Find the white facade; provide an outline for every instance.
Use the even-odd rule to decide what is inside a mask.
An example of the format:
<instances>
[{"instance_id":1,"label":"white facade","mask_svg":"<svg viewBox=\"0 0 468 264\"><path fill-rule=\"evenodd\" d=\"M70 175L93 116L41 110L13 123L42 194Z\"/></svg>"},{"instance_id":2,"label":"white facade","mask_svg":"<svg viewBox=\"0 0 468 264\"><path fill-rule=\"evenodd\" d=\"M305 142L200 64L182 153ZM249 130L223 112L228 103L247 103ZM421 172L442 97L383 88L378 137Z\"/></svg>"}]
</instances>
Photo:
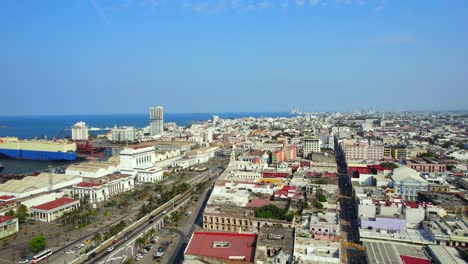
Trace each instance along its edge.
<instances>
[{"instance_id":1,"label":"white facade","mask_svg":"<svg viewBox=\"0 0 468 264\"><path fill-rule=\"evenodd\" d=\"M213 140L213 134L211 129L207 129L204 134L204 142L211 143Z\"/></svg>"},{"instance_id":2,"label":"white facade","mask_svg":"<svg viewBox=\"0 0 468 264\"><path fill-rule=\"evenodd\" d=\"M166 160L181 155L179 150L156 152L155 147L146 147L137 149L127 148L120 152L120 165L122 173L125 173L136 177L136 181L141 182L150 182L154 183L160 181L163 177L163 173L162 169L156 167L156 162Z\"/></svg>"},{"instance_id":3,"label":"white facade","mask_svg":"<svg viewBox=\"0 0 468 264\"><path fill-rule=\"evenodd\" d=\"M396 194L402 197L407 201L416 201L419 192L425 191L429 191L429 184L426 180L419 176L419 173L412 169L404 167L401 167L394 170L392 175L393 185Z\"/></svg>"},{"instance_id":4,"label":"white facade","mask_svg":"<svg viewBox=\"0 0 468 264\"><path fill-rule=\"evenodd\" d=\"M205 147L207 148L203 148L192 151L188 153L188 157L180 160L175 161L172 165L174 167L179 167L186 168L194 165L203 163L208 162L210 158L214 157L216 152L218 148L216 147Z\"/></svg>"},{"instance_id":5,"label":"white facade","mask_svg":"<svg viewBox=\"0 0 468 264\"><path fill-rule=\"evenodd\" d=\"M219 116L218 115L214 115L213 114L212 119L213 124L217 124L219 121Z\"/></svg>"},{"instance_id":6,"label":"white facade","mask_svg":"<svg viewBox=\"0 0 468 264\"><path fill-rule=\"evenodd\" d=\"M77 122L72 128L72 139L75 140L87 140L88 138L88 128L85 122L79 121L81 122Z\"/></svg>"},{"instance_id":7,"label":"white facade","mask_svg":"<svg viewBox=\"0 0 468 264\"><path fill-rule=\"evenodd\" d=\"M88 198L90 203L101 202L121 193L132 190L134 187L134 177L130 175L121 174L119 175L110 175L106 177L107 182L102 183L100 182L82 182L73 186L72 195L76 195L80 199Z\"/></svg>"},{"instance_id":8,"label":"white facade","mask_svg":"<svg viewBox=\"0 0 468 264\"><path fill-rule=\"evenodd\" d=\"M72 198L61 198L51 202L33 207L29 209L33 218L40 221L49 222L53 221L59 218L64 214L71 211L76 210L80 205L79 200L75 200ZM65 201L55 206L54 203L61 201L63 199ZM47 205L50 204L51 208L41 208Z\"/></svg>"},{"instance_id":9,"label":"white facade","mask_svg":"<svg viewBox=\"0 0 468 264\"><path fill-rule=\"evenodd\" d=\"M136 176L136 180L139 182L151 183L155 183L162 180L163 178L163 170L159 168L157 168L153 167L155 168L151 168L144 170L138 170Z\"/></svg>"},{"instance_id":10,"label":"white facade","mask_svg":"<svg viewBox=\"0 0 468 264\"><path fill-rule=\"evenodd\" d=\"M135 149L131 148L126 148L121 151L119 156L120 158L120 166L122 173L127 173L132 175L136 174L134 172L135 169L145 169L154 166L156 161L156 154L155 147L146 147L144 148Z\"/></svg>"},{"instance_id":11,"label":"white facade","mask_svg":"<svg viewBox=\"0 0 468 264\"><path fill-rule=\"evenodd\" d=\"M319 153L321 150L320 145L320 140L315 138L312 138L308 139L304 139L303 146L303 157L307 157L309 154L314 153Z\"/></svg>"},{"instance_id":12,"label":"white facade","mask_svg":"<svg viewBox=\"0 0 468 264\"><path fill-rule=\"evenodd\" d=\"M111 142L135 142L136 140L136 131L135 127L123 127L119 128L115 127L112 130Z\"/></svg>"},{"instance_id":13,"label":"white facade","mask_svg":"<svg viewBox=\"0 0 468 264\"><path fill-rule=\"evenodd\" d=\"M151 107L150 110L150 135L153 136L159 136L163 134L164 121L164 114L162 105L157 107Z\"/></svg>"}]
</instances>

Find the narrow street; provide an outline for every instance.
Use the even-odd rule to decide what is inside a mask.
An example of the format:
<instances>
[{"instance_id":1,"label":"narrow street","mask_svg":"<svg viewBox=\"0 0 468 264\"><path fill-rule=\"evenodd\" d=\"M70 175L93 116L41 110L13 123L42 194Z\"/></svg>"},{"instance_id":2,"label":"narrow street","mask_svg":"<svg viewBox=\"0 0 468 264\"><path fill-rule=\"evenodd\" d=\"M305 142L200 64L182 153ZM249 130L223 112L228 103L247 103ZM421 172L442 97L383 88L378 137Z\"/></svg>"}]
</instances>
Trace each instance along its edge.
<instances>
[{"instance_id":1,"label":"narrow street","mask_svg":"<svg viewBox=\"0 0 468 264\"><path fill-rule=\"evenodd\" d=\"M339 198L340 204L340 224L342 239L341 243L342 253L342 260L346 263L354 263L358 264L367 263L367 260L365 250L361 245L359 234L359 227L357 209L357 202L353 195L353 189L350 178L347 171L347 165L343 151L335 138L335 148L336 160L338 168L338 184L340 192Z\"/></svg>"}]
</instances>

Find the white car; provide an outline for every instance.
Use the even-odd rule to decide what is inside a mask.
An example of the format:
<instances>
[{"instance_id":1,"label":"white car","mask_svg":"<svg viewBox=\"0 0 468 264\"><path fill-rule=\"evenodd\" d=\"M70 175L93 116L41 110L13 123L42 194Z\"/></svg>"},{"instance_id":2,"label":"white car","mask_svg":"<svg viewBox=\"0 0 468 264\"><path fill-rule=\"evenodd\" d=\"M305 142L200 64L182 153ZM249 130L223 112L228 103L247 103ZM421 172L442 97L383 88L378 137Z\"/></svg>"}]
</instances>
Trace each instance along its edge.
<instances>
[{"instance_id":1,"label":"white car","mask_svg":"<svg viewBox=\"0 0 468 264\"><path fill-rule=\"evenodd\" d=\"M31 262L27 259L23 259L17 262L20 264L28 263Z\"/></svg>"},{"instance_id":2,"label":"white car","mask_svg":"<svg viewBox=\"0 0 468 264\"><path fill-rule=\"evenodd\" d=\"M68 250L64 253L68 255L75 253L74 252L76 251L72 250Z\"/></svg>"},{"instance_id":3,"label":"white car","mask_svg":"<svg viewBox=\"0 0 468 264\"><path fill-rule=\"evenodd\" d=\"M108 247L106 251L109 252L113 251L114 249L114 247L110 246L112 247Z\"/></svg>"},{"instance_id":4,"label":"white car","mask_svg":"<svg viewBox=\"0 0 468 264\"><path fill-rule=\"evenodd\" d=\"M75 245L74 248L79 249L85 246L84 245L83 243L79 243Z\"/></svg>"}]
</instances>

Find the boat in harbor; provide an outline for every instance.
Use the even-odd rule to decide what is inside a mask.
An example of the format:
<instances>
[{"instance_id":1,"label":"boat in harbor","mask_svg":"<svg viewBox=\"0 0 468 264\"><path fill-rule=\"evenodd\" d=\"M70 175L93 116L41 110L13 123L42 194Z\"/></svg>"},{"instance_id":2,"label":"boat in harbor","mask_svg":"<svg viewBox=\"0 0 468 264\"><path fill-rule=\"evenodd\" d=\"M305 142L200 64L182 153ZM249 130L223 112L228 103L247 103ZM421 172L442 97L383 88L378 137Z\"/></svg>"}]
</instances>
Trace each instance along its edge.
<instances>
[{"instance_id":1,"label":"boat in harbor","mask_svg":"<svg viewBox=\"0 0 468 264\"><path fill-rule=\"evenodd\" d=\"M0 139L0 156L4 156L10 158L34 160L44 160L48 161L55 160L75 160L77 157L77 146L75 142L64 140L21 140L15 137L4 137Z\"/></svg>"}]
</instances>

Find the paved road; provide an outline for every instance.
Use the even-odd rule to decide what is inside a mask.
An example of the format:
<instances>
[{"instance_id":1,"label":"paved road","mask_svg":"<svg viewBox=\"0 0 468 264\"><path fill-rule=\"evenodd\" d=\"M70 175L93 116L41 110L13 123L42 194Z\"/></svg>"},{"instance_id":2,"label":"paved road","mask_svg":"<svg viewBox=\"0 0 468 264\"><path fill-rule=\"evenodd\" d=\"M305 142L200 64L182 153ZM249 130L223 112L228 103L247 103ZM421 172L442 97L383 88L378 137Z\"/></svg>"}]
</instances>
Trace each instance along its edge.
<instances>
[{"instance_id":1,"label":"paved road","mask_svg":"<svg viewBox=\"0 0 468 264\"><path fill-rule=\"evenodd\" d=\"M343 152L335 137L335 148L336 160L338 168L338 184L341 196L340 203L340 218L341 222L340 226L342 235L345 241L360 244L360 243L357 208L357 203L353 196L353 189L349 175L348 177L347 166ZM363 264L367 263L366 255L357 249L352 247L345 247L347 257L346 262L349 263Z\"/></svg>"}]
</instances>

